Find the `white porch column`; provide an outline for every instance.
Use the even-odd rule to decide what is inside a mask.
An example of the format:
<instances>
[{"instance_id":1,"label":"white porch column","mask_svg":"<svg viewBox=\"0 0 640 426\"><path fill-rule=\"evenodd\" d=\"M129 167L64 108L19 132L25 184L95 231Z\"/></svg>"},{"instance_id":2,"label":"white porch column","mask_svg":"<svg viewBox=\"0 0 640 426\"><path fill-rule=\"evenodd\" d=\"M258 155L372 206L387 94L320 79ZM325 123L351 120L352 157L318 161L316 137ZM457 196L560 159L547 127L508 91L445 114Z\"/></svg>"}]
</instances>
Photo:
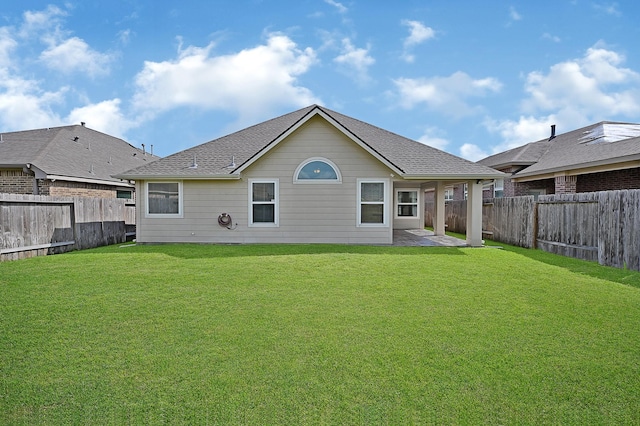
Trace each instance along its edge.
<instances>
[{"instance_id":1,"label":"white porch column","mask_svg":"<svg viewBox=\"0 0 640 426\"><path fill-rule=\"evenodd\" d=\"M467 182L468 193L467 198L466 238L467 244L475 247L482 246L482 195L483 187L482 183L478 183L474 180Z\"/></svg>"},{"instance_id":2,"label":"white porch column","mask_svg":"<svg viewBox=\"0 0 640 426\"><path fill-rule=\"evenodd\" d=\"M436 185L434 204L434 221L433 226L435 235L440 236L445 235L445 189L444 182L438 181Z\"/></svg>"}]
</instances>

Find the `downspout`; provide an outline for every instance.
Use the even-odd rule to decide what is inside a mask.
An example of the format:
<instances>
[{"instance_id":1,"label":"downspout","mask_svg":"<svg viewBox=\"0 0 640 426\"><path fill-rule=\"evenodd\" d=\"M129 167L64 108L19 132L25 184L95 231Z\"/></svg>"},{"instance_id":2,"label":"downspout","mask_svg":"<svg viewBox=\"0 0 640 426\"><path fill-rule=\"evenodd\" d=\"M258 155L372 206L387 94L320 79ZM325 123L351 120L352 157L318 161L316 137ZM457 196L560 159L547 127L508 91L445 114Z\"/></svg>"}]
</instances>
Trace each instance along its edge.
<instances>
[{"instance_id":1,"label":"downspout","mask_svg":"<svg viewBox=\"0 0 640 426\"><path fill-rule=\"evenodd\" d=\"M40 195L39 190L38 181L35 175L35 171L31 169L32 165L28 162L23 169L23 171L27 174L31 175L33 177L32 184L32 191L33 195Z\"/></svg>"}]
</instances>

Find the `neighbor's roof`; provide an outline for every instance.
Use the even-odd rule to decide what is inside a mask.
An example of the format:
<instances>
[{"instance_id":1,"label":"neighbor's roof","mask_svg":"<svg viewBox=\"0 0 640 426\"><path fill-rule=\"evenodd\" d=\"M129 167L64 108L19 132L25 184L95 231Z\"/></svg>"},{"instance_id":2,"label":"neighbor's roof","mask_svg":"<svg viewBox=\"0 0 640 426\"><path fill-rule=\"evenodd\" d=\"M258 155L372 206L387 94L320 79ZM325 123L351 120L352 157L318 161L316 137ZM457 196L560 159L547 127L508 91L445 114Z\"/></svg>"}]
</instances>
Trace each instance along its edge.
<instances>
[{"instance_id":1,"label":"neighbor's roof","mask_svg":"<svg viewBox=\"0 0 640 426\"><path fill-rule=\"evenodd\" d=\"M513 165L522 166L529 166L536 163L544 154L548 148L550 141L548 140L529 143L519 147L514 148L510 150L495 154L478 161L478 163L487 166L498 169Z\"/></svg>"},{"instance_id":2,"label":"neighbor's roof","mask_svg":"<svg viewBox=\"0 0 640 426\"><path fill-rule=\"evenodd\" d=\"M431 178L454 179L467 177L472 179L501 177L502 173L490 168L455 156L426 145L317 105L313 105L264 122L169 156L157 161L117 175L118 178L129 179L182 178L186 179L237 178L243 170L275 146L303 123L317 115L321 116L393 170L406 178Z\"/></svg>"},{"instance_id":3,"label":"neighbor's roof","mask_svg":"<svg viewBox=\"0 0 640 426\"><path fill-rule=\"evenodd\" d=\"M123 140L91 129L81 125L66 126L4 133L0 133L0 168L32 166L38 170L42 177L76 180L102 181L120 183L119 179L113 178L112 175L149 163L159 158L134 147Z\"/></svg>"},{"instance_id":4,"label":"neighbor's roof","mask_svg":"<svg viewBox=\"0 0 640 426\"><path fill-rule=\"evenodd\" d=\"M553 138L530 143L521 147L493 155L477 163L496 168L500 168L510 165L525 165L529 166L514 175L514 177L527 177L571 170L640 160L640 124L624 123L603 121L595 124L558 135Z\"/></svg>"}]
</instances>

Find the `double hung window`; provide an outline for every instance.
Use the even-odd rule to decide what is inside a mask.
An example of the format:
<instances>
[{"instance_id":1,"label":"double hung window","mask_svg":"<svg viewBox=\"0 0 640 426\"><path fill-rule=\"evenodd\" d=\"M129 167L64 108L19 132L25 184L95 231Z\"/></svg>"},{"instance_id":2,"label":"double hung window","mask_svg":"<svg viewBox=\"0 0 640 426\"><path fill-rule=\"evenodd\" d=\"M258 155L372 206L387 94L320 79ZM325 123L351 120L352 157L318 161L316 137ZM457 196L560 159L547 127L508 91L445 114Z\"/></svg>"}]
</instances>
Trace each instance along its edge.
<instances>
[{"instance_id":1,"label":"double hung window","mask_svg":"<svg viewBox=\"0 0 640 426\"><path fill-rule=\"evenodd\" d=\"M249 226L278 226L278 180L250 180L249 183L250 188L249 193Z\"/></svg>"},{"instance_id":2,"label":"double hung window","mask_svg":"<svg viewBox=\"0 0 640 426\"><path fill-rule=\"evenodd\" d=\"M387 226L388 222L388 218L387 181L383 180L363 180L358 180L358 226Z\"/></svg>"},{"instance_id":3,"label":"double hung window","mask_svg":"<svg viewBox=\"0 0 640 426\"><path fill-rule=\"evenodd\" d=\"M396 194L397 200L397 217L409 217L413 218L418 217L418 190L398 190Z\"/></svg>"}]
</instances>

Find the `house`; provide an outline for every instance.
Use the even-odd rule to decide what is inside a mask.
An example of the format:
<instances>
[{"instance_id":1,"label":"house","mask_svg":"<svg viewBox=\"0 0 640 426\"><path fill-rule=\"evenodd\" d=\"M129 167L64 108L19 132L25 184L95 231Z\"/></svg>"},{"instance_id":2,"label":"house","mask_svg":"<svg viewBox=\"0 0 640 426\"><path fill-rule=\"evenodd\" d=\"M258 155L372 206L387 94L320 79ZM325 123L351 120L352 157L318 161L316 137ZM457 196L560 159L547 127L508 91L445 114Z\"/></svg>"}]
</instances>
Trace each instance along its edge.
<instances>
[{"instance_id":1,"label":"house","mask_svg":"<svg viewBox=\"0 0 640 426\"><path fill-rule=\"evenodd\" d=\"M88 128L83 124L4 133L0 133L0 193L25 194L60 196L82 196L108 198L133 198L134 184L112 177L112 175L149 163L158 158L149 153L134 147L123 140Z\"/></svg>"},{"instance_id":2,"label":"house","mask_svg":"<svg viewBox=\"0 0 640 426\"><path fill-rule=\"evenodd\" d=\"M467 243L481 246L481 194L483 181L503 177L502 172L465 160L318 105L307 107L236 132L117 175L119 179L134 180L139 194L137 214L137 242L143 243L187 242L202 243L321 243L392 244L394 229L424 228L424 190L435 187L440 207L435 228L436 234L444 235L444 187L447 182L468 182L471 197Z\"/></svg>"},{"instance_id":3,"label":"house","mask_svg":"<svg viewBox=\"0 0 640 426\"><path fill-rule=\"evenodd\" d=\"M478 163L507 173L509 177L497 182L491 190L505 196L557 194L640 188L640 124L603 121L592 125L561 134L556 135L555 125L551 126L551 132L548 138L534 142L481 159Z\"/></svg>"}]
</instances>

